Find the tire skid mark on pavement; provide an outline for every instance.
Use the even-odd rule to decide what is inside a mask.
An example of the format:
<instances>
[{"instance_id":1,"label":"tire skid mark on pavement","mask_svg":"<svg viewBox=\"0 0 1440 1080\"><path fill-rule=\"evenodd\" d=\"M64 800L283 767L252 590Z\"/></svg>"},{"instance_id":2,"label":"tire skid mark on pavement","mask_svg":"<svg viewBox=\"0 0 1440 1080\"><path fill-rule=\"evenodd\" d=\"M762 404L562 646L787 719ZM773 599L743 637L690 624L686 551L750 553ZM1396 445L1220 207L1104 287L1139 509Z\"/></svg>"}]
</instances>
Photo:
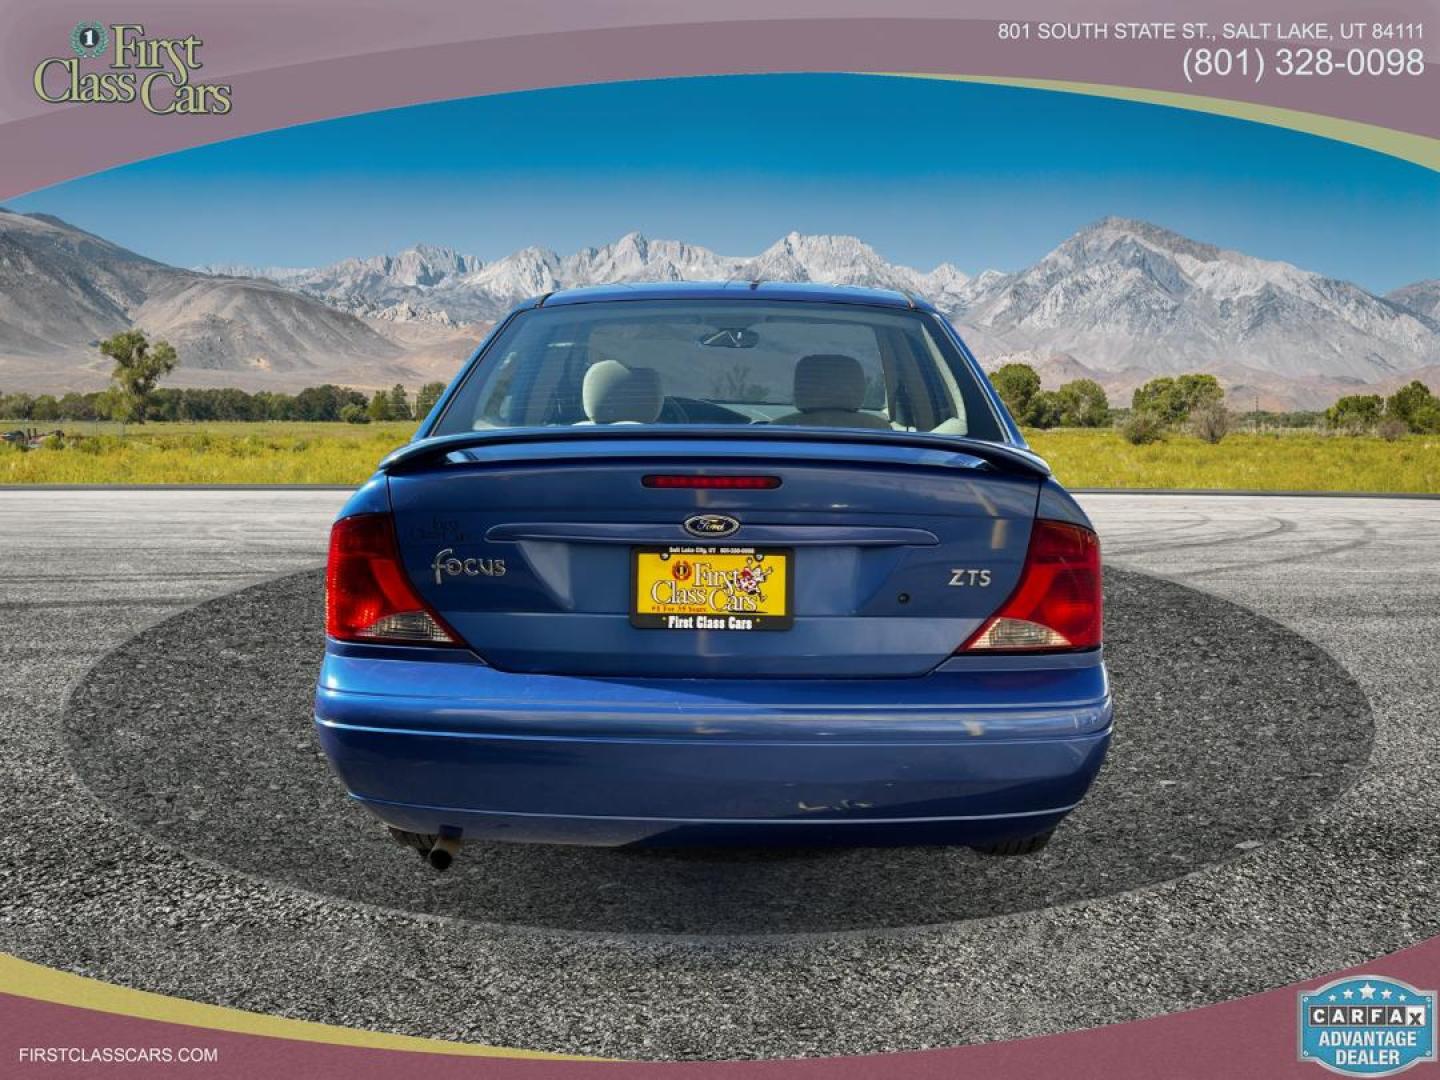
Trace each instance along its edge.
<instances>
[{"instance_id":1,"label":"tire skid mark on pavement","mask_svg":"<svg viewBox=\"0 0 1440 1080\"><path fill-rule=\"evenodd\" d=\"M1367 547L1372 544L1379 532L1372 524L1355 519L1342 519L1361 534L1353 539L1331 544L1324 544L1301 551L1264 559L1249 560L1190 570L1178 571L1170 575L1176 578L1208 577L1219 574L1231 573L1239 570L1262 569L1266 567L1299 564L1323 559L1335 555Z\"/></svg>"},{"instance_id":2,"label":"tire skid mark on pavement","mask_svg":"<svg viewBox=\"0 0 1440 1080\"><path fill-rule=\"evenodd\" d=\"M1213 519L1207 514L1198 512L1184 515L1177 515L1175 521L1171 522L1157 515L1157 519L1143 528L1129 528L1112 524L1101 533L1101 539L1107 550L1117 542L1123 544L1132 540L1151 540L1158 536L1175 537L1187 535L1195 530L1211 527Z\"/></svg>"},{"instance_id":3,"label":"tire skid mark on pavement","mask_svg":"<svg viewBox=\"0 0 1440 1080\"><path fill-rule=\"evenodd\" d=\"M1188 522L1172 530L1162 519L1149 523L1143 528L1117 529L1112 526L1097 525L1105 554L1127 554L1142 547L1154 546L1161 551L1169 545L1156 543L1160 540L1174 539L1176 543L1184 543L1200 528L1215 530L1217 524L1216 519L1210 515L1200 515L1202 520L1194 523Z\"/></svg>"},{"instance_id":4,"label":"tire skid mark on pavement","mask_svg":"<svg viewBox=\"0 0 1440 1080\"><path fill-rule=\"evenodd\" d=\"M1110 550L1109 554L1126 557L1163 552L1168 553L1185 550L1216 548L1256 542L1296 531L1297 527L1295 522L1274 517L1265 517L1266 527L1255 531L1224 535L1206 540L1183 540L1177 543L1162 542L1135 547Z\"/></svg>"}]
</instances>

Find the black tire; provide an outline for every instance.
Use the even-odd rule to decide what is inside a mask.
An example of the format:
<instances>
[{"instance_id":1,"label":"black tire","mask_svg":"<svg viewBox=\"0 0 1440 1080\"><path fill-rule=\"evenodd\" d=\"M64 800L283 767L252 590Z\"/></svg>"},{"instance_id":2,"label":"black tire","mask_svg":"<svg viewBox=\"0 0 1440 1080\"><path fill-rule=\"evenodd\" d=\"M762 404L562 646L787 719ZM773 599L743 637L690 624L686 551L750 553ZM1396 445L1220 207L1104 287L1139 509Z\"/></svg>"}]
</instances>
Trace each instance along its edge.
<instances>
[{"instance_id":1,"label":"black tire","mask_svg":"<svg viewBox=\"0 0 1440 1080\"><path fill-rule=\"evenodd\" d=\"M1054 833L1053 829L1027 837L1014 838L983 845L975 845L974 850L983 854L1007 857L1029 855L1040 851L1046 847Z\"/></svg>"}]
</instances>

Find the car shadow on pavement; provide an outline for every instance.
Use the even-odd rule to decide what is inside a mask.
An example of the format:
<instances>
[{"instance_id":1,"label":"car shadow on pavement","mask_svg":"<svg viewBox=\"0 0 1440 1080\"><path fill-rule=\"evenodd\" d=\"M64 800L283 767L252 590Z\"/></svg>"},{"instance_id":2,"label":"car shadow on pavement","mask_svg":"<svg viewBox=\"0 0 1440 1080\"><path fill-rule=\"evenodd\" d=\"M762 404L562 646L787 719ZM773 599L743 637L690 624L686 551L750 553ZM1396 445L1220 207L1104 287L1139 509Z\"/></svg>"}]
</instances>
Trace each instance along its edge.
<instances>
[{"instance_id":1,"label":"car shadow on pavement","mask_svg":"<svg viewBox=\"0 0 1440 1080\"><path fill-rule=\"evenodd\" d=\"M311 735L310 703L323 640L323 576L318 570L282 578L200 605L145 631L104 658L73 693L64 722L73 766L103 804L161 842L270 880L349 900L484 922L585 932L686 935L769 935L915 927L1033 909L1130 890L1242 854L1292 829L1347 789L1368 757L1372 728L1368 703L1354 680L1318 645L1244 608L1170 582L1111 567L1106 572L1107 655L1116 703L1116 732L1109 759L1092 792L1041 854L993 859L962 848L815 849L794 850L674 849L618 850L494 844L467 845L449 873L435 874L346 797Z\"/></svg>"}]
</instances>

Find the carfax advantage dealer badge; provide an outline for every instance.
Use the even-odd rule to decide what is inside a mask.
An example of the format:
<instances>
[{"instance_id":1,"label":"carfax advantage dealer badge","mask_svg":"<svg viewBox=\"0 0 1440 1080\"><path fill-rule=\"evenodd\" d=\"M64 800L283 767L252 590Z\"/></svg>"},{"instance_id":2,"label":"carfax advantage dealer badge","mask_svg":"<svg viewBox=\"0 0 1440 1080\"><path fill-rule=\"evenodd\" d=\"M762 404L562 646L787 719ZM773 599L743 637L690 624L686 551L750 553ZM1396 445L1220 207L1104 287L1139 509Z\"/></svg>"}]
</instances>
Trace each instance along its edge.
<instances>
[{"instance_id":1,"label":"carfax advantage dealer badge","mask_svg":"<svg viewBox=\"0 0 1440 1080\"><path fill-rule=\"evenodd\" d=\"M1341 979L1299 996L1299 1056L1342 1075L1370 1077L1390 1076L1421 1062L1436 1062L1435 991L1423 991L1398 980L1372 975L1360 975Z\"/></svg>"}]
</instances>

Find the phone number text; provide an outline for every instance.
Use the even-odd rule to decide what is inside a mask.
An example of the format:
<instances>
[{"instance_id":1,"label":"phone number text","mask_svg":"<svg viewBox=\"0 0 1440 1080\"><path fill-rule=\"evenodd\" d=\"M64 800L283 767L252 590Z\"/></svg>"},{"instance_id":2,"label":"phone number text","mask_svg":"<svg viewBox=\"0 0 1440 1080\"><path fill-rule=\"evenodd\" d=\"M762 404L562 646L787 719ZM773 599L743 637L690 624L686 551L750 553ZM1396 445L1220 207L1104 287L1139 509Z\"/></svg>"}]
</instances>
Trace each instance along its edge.
<instances>
[{"instance_id":1,"label":"phone number text","mask_svg":"<svg viewBox=\"0 0 1440 1080\"><path fill-rule=\"evenodd\" d=\"M1267 58L1266 50L1256 47L1199 46L1186 49L1183 59L1183 72L1187 83L1213 79L1241 78L1258 83L1269 73L1279 77L1418 77L1425 73L1425 57L1421 48L1353 48L1346 50L1305 47L1279 47Z\"/></svg>"}]
</instances>

